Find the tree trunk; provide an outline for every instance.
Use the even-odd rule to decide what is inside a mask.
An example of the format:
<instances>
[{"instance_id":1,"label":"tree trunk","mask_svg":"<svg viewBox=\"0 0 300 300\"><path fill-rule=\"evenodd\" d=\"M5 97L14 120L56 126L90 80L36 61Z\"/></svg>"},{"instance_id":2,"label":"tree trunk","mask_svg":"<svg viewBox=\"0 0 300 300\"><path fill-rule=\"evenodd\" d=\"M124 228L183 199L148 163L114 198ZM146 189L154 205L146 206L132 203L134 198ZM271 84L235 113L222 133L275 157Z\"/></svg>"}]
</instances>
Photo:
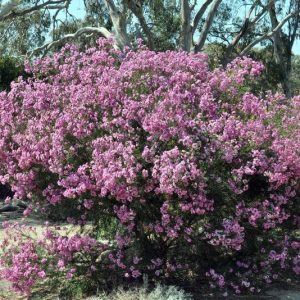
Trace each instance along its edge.
<instances>
[{"instance_id":1,"label":"tree trunk","mask_svg":"<svg viewBox=\"0 0 300 300\"><path fill-rule=\"evenodd\" d=\"M190 52L192 44L192 37L191 16L191 11L188 0L181 0L181 23L180 42L180 48L185 51Z\"/></svg>"},{"instance_id":2,"label":"tree trunk","mask_svg":"<svg viewBox=\"0 0 300 300\"><path fill-rule=\"evenodd\" d=\"M280 69L281 77L281 85L284 93L288 99L291 98L291 60L292 52L291 50L292 46L289 39L286 37L281 28L273 36L273 43L275 60L278 65ZM275 3L274 5L274 1L271 5L269 10L271 23L273 29L277 27L279 23L276 16Z\"/></svg>"},{"instance_id":3,"label":"tree trunk","mask_svg":"<svg viewBox=\"0 0 300 300\"><path fill-rule=\"evenodd\" d=\"M113 0L105 0L105 3L110 15L111 21L112 21L115 33L116 40L118 44L118 45L121 49L125 46L131 45L130 44L126 30L126 16L124 11L120 12L118 8L116 6Z\"/></svg>"},{"instance_id":4,"label":"tree trunk","mask_svg":"<svg viewBox=\"0 0 300 300\"><path fill-rule=\"evenodd\" d=\"M286 62L285 63L282 67L283 70L282 71L281 83L283 91L287 98L289 99L292 97L291 84L291 56L290 56L286 58Z\"/></svg>"}]
</instances>

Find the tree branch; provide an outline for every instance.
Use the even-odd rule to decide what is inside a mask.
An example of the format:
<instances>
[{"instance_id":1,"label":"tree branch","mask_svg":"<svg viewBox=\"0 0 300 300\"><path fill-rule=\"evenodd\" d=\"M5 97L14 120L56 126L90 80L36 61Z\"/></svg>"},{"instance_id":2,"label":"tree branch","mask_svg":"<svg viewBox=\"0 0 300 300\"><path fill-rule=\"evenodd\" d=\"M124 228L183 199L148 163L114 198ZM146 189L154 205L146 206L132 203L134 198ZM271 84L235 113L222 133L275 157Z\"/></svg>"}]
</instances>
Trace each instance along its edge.
<instances>
[{"instance_id":1,"label":"tree branch","mask_svg":"<svg viewBox=\"0 0 300 300\"><path fill-rule=\"evenodd\" d=\"M253 41L247 46L246 46L240 54L242 56L248 54L251 49L256 45L262 41L269 38L274 36L275 34L279 32L279 31L288 20L295 15L295 13L291 13L287 15L276 27L266 34L258 38Z\"/></svg>"},{"instance_id":2,"label":"tree branch","mask_svg":"<svg viewBox=\"0 0 300 300\"><path fill-rule=\"evenodd\" d=\"M203 47L209 31L218 8L222 0L215 0L212 2L212 6L208 14L208 16L200 34L199 40L197 44L195 46L195 52L199 52L202 48Z\"/></svg>"},{"instance_id":3,"label":"tree branch","mask_svg":"<svg viewBox=\"0 0 300 300\"><path fill-rule=\"evenodd\" d=\"M242 37L249 33L252 28L253 28L263 15L265 15L269 7L274 1L275 0L270 0L266 6L264 6L262 10L256 15L254 19L250 20L251 15L255 8L259 3L259 1L255 1L251 7L250 8L249 12L244 21L244 23L240 30L232 40L228 46L227 47L224 55L223 64L226 65L231 58L232 53L235 46L238 44Z\"/></svg>"},{"instance_id":4,"label":"tree branch","mask_svg":"<svg viewBox=\"0 0 300 300\"><path fill-rule=\"evenodd\" d=\"M52 18L53 22L53 41L55 38L55 32L57 20L57 17L61 10L65 8L59 8L59 10L58 8ZM68 11L68 10L71 0L66 0L65 7L66 10Z\"/></svg>"},{"instance_id":5,"label":"tree branch","mask_svg":"<svg viewBox=\"0 0 300 300\"><path fill-rule=\"evenodd\" d=\"M14 23L12 20L6 27L2 34L1 33L0 40L4 37L5 37L6 33L10 31L9 30Z\"/></svg>"},{"instance_id":6,"label":"tree branch","mask_svg":"<svg viewBox=\"0 0 300 300\"><path fill-rule=\"evenodd\" d=\"M34 54L43 51L45 53L55 46L58 46L63 44L67 42L67 40L74 39L75 39L82 35L82 34L86 34L97 33L106 38L112 37L111 33L105 28L103 27L85 27L78 29L75 33L71 34L67 34L63 37L54 41L45 44L29 52L28 55L30 57Z\"/></svg>"},{"instance_id":7,"label":"tree branch","mask_svg":"<svg viewBox=\"0 0 300 300\"><path fill-rule=\"evenodd\" d=\"M207 8L212 2L214 0L206 0L203 4L199 10L196 14L192 23L192 34L194 34L200 21L204 14Z\"/></svg>"},{"instance_id":8,"label":"tree branch","mask_svg":"<svg viewBox=\"0 0 300 300\"><path fill-rule=\"evenodd\" d=\"M148 41L148 45L151 50L155 49L154 48L154 38L152 33L147 23L143 14L143 12L142 5L138 2L140 1L128 0L127 1L128 7L137 18L146 36Z\"/></svg>"},{"instance_id":9,"label":"tree branch","mask_svg":"<svg viewBox=\"0 0 300 300\"><path fill-rule=\"evenodd\" d=\"M12 7L8 6L6 6L1 10L0 15L0 22L10 19L16 18L17 17L26 15L42 9L62 9L67 7L69 3L69 1L63 0L49 0L39 4L37 4L31 7L20 10L17 10L18 5L13 5Z\"/></svg>"}]
</instances>

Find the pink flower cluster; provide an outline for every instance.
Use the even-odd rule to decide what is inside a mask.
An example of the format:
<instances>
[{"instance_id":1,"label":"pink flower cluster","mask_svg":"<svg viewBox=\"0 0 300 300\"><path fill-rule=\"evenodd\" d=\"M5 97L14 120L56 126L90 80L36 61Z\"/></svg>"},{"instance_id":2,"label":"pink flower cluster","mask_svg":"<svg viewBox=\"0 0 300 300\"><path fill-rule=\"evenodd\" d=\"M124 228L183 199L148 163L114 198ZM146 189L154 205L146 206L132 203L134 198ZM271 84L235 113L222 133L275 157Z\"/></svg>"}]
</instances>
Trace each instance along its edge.
<instances>
[{"instance_id":1,"label":"pink flower cluster","mask_svg":"<svg viewBox=\"0 0 300 300\"><path fill-rule=\"evenodd\" d=\"M0 92L0 181L11 185L16 198L27 198L33 210L49 203L56 207L70 202L76 209L76 216L71 209L68 221L82 225L89 221L98 226L104 218L114 224L111 236L118 248L110 254L111 269L120 271L124 277L139 277L144 272L151 272L160 277L188 278L191 273L201 278L210 277L220 287L231 287L237 292L247 289L254 290L255 281L265 282L264 276L277 276L282 270L276 255L283 255L270 240L282 239L286 235L294 242L285 253L285 270L299 275L299 239L295 233L299 230L300 126L300 95L286 102L280 94L253 95L247 84L263 72L263 65L248 58L237 58L225 68L209 69L206 55L172 51L157 53L141 47L137 51L127 50L122 53L111 46L110 42L100 39L97 47L81 52L74 46L68 45L55 55L26 65L33 76L26 80L20 78L11 85L11 92ZM71 239L58 238L52 243L61 268L78 251L88 251L97 243L85 238L75 237ZM235 263L235 257L247 256L247 270ZM36 268L34 272L41 275L44 269ZM262 261L262 247L266 255ZM232 277L242 279L235 282Z\"/></svg>"},{"instance_id":2,"label":"pink flower cluster","mask_svg":"<svg viewBox=\"0 0 300 300\"><path fill-rule=\"evenodd\" d=\"M100 255L102 251L106 249L106 245L102 244L87 236L80 236L76 235L69 237L59 235L59 232L54 229L46 228L40 235L35 228L6 223L8 224L4 224L6 233L5 239L1 243L1 278L10 281L15 290L26 294L30 294L35 286L46 278L50 279L62 277L70 279L79 273L85 272L87 276L90 265L83 268L81 258L87 255ZM76 269L76 262L79 263L80 272Z\"/></svg>"},{"instance_id":3,"label":"pink flower cluster","mask_svg":"<svg viewBox=\"0 0 300 300\"><path fill-rule=\"evenodd\" d=\"M209 243L215 246L222 246L228 249L241 250L241 247L244 241L244 228L240 226L238 222L230 220L224 220L223 223L223 230L216 230L212 233L207 233L207 238L209 239Z\"/></svg>"}]
</instances>

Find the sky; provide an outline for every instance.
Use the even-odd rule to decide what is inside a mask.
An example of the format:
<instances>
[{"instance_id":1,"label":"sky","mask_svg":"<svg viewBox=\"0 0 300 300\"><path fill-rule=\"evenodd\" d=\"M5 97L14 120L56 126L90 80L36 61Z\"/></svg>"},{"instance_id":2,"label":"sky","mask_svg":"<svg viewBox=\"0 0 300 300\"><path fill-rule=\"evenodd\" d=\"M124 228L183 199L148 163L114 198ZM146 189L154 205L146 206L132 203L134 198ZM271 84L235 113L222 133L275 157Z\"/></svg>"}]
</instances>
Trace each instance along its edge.
<instances>
[{"instance_id":1,"label":"sky","mask_svg":"<svg viewBox=\"0 0 300 300\"><path fill-rule=\"evenodd\" d=\"M300 55L300 43L299 39L294 43L293 52L295 54Z\"/></svg>"}]
</instances>

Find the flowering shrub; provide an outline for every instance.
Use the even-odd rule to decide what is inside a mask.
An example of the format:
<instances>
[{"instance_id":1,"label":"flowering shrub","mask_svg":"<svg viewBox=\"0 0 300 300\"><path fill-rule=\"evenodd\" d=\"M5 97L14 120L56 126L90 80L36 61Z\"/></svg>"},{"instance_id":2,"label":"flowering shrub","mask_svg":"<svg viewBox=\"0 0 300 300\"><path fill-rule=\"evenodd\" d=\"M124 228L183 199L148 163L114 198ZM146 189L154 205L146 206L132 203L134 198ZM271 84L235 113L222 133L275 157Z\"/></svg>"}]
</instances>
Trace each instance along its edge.
<instances>
[{"instance_id":1,"label":"flowering shrub","mask_svg":"<svg viewBox=\"0 0 300 300\"><path fill-rule=\"evenodd\" d=\"M46 227L42 234L38 234L37 230L31 227L5 223L6 238L1 242L1 259L0 264L4 267L2 272L1 277L12 282L12 286L15 290L27 294L31 294L32 290L40 281L44 281L48 279L72 279L74 275L78 276L83 275L88 276L92 276L96 266L91 265L103 251L107 249L106 245L102 244L87 236L74 235L70 237L60 235L56 229Z\"/></svg>"},{"instance_id":2,"label":"flowering shrub","mask_svg":"<svg viewBox=\"0 0 300 300\"><path fill-rule=\"evenodd\" d=\"M257 292L260 285L277 280L288 274L300 275L300 244L299 240L300 212L299 208L300 146L300 97L294 97L286 105L283 96L267 93L259 97L247 90L247 83L254 80L264 70L262 65L248 58L237 58L224 69L209 70L206 55L171 51L156 53L141 47L135 52L127 50L123 53L114 50L109 42L99 39L99 47L79 52L75 46L68 46L52 57L39 60L26 68L34 76L25 81L21 78L11 86L11 91L0 93L0 157L1 183L10 183L16 197L29 199L31 205L25 213L33 209L44 209L45 205L69 207L68 221L82 225L92 221L94 237L100 238L103 224L108 224L110 240L115 242L107 256L108 268L128 280L139 278L143 274L162 280L185 280L194 283L206 281L213 287L224 289L231 288L237 293L244 291ZM15 259L5 261L4 277L13 281L10 268L16 268ZM35 282L43 271L43 264L33 270ZM17 278L24 276L25 269L19 269ZM57 262L63 258L55 251ZM48 248L47 243L43 242L42 247ZM14 252L19 253L20 248L14 248Z\"/></svg>"}]
</instances>

